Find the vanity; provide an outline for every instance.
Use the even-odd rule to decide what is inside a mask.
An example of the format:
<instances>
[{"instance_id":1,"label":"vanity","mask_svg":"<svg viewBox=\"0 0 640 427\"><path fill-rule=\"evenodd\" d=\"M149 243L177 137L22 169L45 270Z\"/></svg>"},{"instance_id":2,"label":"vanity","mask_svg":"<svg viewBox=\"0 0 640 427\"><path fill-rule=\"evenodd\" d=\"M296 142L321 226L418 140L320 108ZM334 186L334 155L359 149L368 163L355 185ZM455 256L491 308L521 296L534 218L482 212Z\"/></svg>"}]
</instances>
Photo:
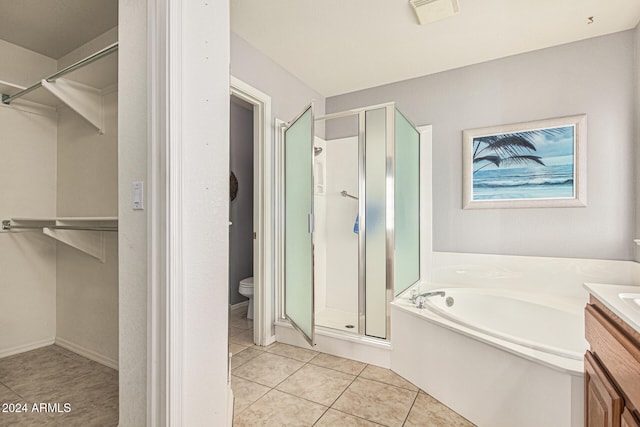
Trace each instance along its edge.
<instances>
[{"instance_id":1,"label":"vanity","mask_svg":"<svg viewBox=\"0 0 640 427\"><path fill-rule=\"evenodd\" d=\"M590 292L590 298L585 310L585 334L590 347L585 354L585 427L640 427L640 286L623 286L587 283L583 286Z\"/></svg>"}]
</instances>

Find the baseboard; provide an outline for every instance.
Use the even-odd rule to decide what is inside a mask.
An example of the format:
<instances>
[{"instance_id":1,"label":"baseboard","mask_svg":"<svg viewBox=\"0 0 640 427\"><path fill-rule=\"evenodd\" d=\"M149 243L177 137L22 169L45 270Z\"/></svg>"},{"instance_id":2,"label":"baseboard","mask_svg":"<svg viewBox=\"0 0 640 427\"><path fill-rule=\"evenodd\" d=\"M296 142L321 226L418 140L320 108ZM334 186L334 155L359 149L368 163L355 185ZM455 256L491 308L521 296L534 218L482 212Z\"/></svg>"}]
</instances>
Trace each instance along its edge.
<instances>
[{"instance_id":1,"label":"baseboard","mask_svg":"<svg viewBox=\"0 0 640 427\"><path fill-rule=\"evenodd\" d=\"M227 425L228 427L232 427L233 423L234 413L234 395L230 384L230 382L228 386L227 397Z\"/></svg>"},{"instance_id":2,"label":"baseboard","mask_svg":"<svg viewBox=\"0 0 640 427\"><path fill-rule=\"evenodd\" d=\"M54 344L55 340L54 338L51 338L43 340L23 345L10 348L4 350L0 350L0 358L8 357L14 355L26 352Z\"/></svg>"},{"instance_id":3,"label":"baseboard","mask_svg":"<svg viewBox=\"0 0 640 427\"><path fill-rule=\"evenodd\" d=\"M231 305L230 306L230 310L232 311L236 310L241 309L248 306L249 302L248 299L247 301L245 301Z\"/></svg>"},{"instance_id":4,"label":"baseboard","mask_svg":"<svg viewBox=\"0 0 640 427\"><path fill-rule=\"evenodd\" d=\"M74 343L63 338L57 337L55 339L55 344L66 349L85 357L96 362L111 368L118 370L118 361L88 349L80 345Z\"/></svg>"}]
</instances>

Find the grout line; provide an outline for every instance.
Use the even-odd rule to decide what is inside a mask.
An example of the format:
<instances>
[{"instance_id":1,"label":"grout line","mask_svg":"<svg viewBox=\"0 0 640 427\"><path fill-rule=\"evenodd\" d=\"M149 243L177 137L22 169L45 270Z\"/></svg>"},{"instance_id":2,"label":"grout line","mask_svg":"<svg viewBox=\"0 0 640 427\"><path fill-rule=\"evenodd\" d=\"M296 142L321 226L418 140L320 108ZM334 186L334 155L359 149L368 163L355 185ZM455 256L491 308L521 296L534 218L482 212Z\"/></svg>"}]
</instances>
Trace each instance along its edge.
<instances>
[{"instance_id":1,"label":"grout line","mask_svg":"<svg viewBox=\"0 0 640 427\"><path fill-rule=\"evenodd\" d=\"M395 387L400 389L409 391L414 392L419 392L420 388L411 383L410 384L414 386L417 390L410 389L402 386L400 386L383 381L382 380L374 379L362 376L360 374L357 376L367 380ZM393 373L408 382L408 381L401 376L386 368L381 368L387 370ZM364 368L361 373L365 371L366 367ZM370 366L368 363L367 366ZM375 366L376 365L371 365L371 366Z\"/></svg>"},{"instance_id":2,"label":"grout line","mask_svg":"<svg viewBox=\"0 0 640 427\"><path fill-rule=\"evenodd\" d=\"M419 393L419 391L414 398L414 399L404 420L402 425L404 426L406 423L408 419L408 418L412 411L414 406L415 406Z\"/></svg>"}]
</instances>

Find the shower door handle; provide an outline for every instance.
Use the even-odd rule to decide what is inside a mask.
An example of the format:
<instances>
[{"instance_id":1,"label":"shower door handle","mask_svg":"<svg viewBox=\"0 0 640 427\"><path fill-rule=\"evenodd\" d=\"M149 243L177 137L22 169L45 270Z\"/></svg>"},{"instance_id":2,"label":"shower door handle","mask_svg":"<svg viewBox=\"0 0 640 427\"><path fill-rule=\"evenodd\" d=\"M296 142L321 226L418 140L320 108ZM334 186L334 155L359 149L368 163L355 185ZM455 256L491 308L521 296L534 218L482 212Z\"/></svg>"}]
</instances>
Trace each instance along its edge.
<instances>
[{"instance_id":1,"label":"shower door handle","mask_svg":"<svg viewBox=\"0 0 640 427\"><path fill-rule=\"evenodd\" d=\"M314 215L311 213L309 213L308 216L308 231L310 234L313 233L314 229Z\"/></svg>"}]
</instances>

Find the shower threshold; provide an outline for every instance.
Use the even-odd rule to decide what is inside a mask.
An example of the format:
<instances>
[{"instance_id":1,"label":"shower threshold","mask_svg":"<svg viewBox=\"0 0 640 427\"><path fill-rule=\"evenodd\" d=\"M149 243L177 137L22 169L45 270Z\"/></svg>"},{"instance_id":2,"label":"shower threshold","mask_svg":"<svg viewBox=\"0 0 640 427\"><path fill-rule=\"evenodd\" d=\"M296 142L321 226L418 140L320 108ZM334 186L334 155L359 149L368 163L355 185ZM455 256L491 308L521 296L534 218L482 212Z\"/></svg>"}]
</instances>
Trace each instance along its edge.
<instances>
[{"instance_id":1,"label":"shower threshold","mask_svg":"<svg viewBox=\"0 0 640 427\"><path fill-rule=\"evenodd\" d=\"M316 326L321 326L327 328L334 329L351 333L358 333L358 314L355 312L349 312L330 308L326 308L315 313L315 320Z\"/></svg>"}]
</instances>

